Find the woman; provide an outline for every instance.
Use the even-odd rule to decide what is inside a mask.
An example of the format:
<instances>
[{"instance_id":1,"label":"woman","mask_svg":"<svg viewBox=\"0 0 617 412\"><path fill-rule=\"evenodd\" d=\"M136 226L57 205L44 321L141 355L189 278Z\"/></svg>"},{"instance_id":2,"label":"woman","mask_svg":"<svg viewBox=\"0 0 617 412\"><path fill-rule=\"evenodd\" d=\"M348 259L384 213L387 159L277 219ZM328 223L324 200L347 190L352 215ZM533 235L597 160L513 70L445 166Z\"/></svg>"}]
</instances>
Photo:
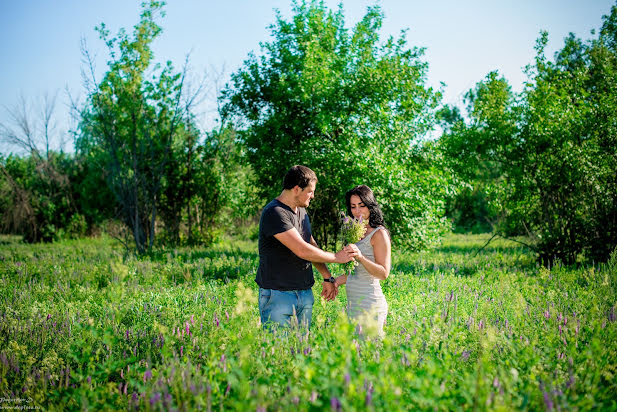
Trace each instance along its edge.
<instances>
[{"instance_id":1,"label":"woman","mask_svg":"<svg viewBox=\"0 0 617 412\"><path fill-rule=\"evenodd\" d=\"M389 234L385 226L383 215L371 189L365 185L358 185L346 193L346 202L347 212L355 218L361 217L369 222L363 238L354 245L350 245L357 253L355 260L359 263L355 269L355 273L350 276L344 275L337 278L335 282L337 288L343 284L347 284L348 316L353 320L359 323L361 327L366 328L376 327L379 335L383 337L383 327L387 316L388 306L381 288L380 281L386 279L389 275L391 267L391 244Z\"/></svg>"}]
</instances>

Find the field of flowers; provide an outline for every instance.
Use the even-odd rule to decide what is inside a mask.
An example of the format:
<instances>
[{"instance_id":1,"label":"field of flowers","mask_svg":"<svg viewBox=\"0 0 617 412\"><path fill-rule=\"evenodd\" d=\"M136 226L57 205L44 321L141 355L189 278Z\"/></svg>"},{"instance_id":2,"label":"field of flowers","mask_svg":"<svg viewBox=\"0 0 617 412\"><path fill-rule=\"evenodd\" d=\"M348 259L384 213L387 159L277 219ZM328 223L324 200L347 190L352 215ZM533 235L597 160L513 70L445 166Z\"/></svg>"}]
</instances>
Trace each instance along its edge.
<instances>
[{"instance_id":1,"label":"field of flowers","mask_svg":"<svg viewBox=\"0 0 617 412\"><path fill-rule=\"evenodd\" d=\"M142 258L125 255L123 249L110 239L90 239L43 245L24 245L9 237L0 238L0 407L49 410L293 410L585 410L590 409L617 410L617 253L607 264L574 268L557 265L549 270L536 265L532 256L514 242L496 241L479 251L488 238L484 235L451 235L435 251L422 253L393 252L393 272L383 286L390 308L384 340L358 336L344 315L344 288L335 302L319 301L320 282L314 288L316 299L311 332L295 330L287 334L268 334L259 327L256 285L253 280L258 259L254 241L227 242L207 249L163 249Z\"/></svg>"}]
</instances>

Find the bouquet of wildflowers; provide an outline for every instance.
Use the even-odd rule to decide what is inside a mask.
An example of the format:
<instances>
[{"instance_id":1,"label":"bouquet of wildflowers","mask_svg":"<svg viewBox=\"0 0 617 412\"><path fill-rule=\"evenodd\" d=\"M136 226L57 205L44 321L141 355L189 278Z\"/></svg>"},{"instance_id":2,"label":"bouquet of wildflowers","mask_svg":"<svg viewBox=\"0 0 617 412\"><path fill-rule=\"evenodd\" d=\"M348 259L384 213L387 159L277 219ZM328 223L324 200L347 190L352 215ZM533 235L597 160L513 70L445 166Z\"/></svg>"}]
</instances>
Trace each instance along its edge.
<instances>
[{"instance_id":1,"label":"bouquet of wildflowers","mask_svg":"<svg viewBox=\"0 0 617 412\"><path fill-rule=\"evenodd\" d=\"M342 214L342 224L341 229L343 245L346 245L359 242L364 235L368 222L361 217L358 219L349 217ZM354 268L358 263L354 260L350 261L350 262L343 264L344 269L347 274L351 274Z\"/></svg>"}]
</instances>

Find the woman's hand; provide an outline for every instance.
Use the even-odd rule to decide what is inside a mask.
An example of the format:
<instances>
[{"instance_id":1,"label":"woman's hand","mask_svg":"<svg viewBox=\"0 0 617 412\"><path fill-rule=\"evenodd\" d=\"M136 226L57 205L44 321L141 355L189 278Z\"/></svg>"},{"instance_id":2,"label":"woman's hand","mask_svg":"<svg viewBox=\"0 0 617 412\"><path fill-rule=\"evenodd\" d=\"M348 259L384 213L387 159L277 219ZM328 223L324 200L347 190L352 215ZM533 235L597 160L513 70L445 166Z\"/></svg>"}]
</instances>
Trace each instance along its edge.
<instances>
[{"instance_id":1,"label":"woman's hand","mask_svg":"<svg viewBox=\"0 0 617 412\"><path fill-rule=\"evenodd\" d=\"M327 282L329 281L324 281L322 285L322 289L321 296L323 296L327 301L331 301L335 299L338 293L338 287L335 283Z\"/></svg>"},{"instance_id":2,"label":"woman's hand","mask_svg":"<svg viewBox=\"0 0 617 412\"><path fill-rule=\"evenodd\" d=\"M347 275L342 275L336 278L335 277L335 281L334 285L336 286L337 292L338 290L338 289L341 285L346 284L347 280Z\"/></svg>"},{"instance_id":3,"label":"woman's hand","mask_svg":"<svg viewBox=\"0 0 617 412\"><path fill-rule=\"evenodd\" d=\"M352 256L353 256L355 260L357 260L363 257L363 255L359 248L354 244L350 244L346 246L345 246L343 250L344 250Z\"/></svg>"}]
</instances>

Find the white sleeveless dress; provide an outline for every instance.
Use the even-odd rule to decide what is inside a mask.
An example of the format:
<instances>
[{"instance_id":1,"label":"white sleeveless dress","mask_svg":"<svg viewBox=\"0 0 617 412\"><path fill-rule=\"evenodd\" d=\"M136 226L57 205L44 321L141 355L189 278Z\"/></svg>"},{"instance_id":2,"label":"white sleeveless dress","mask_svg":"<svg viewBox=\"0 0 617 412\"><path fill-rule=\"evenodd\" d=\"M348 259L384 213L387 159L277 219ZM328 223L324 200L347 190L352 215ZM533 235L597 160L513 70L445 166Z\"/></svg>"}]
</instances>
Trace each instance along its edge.
<instances>
[{"instance_id":1,"label":"white sleeveless dress","mask_svg":"<svg viewBox=\"0 0 617 412\"><path fill-rule=\"evenodd\" d=\"M381 288L380 281L369 273L363 265L359 263L355 268L355 273L348 276L346 287L348 305L347 310L349 318L364 327L376 327L378 335L383 336L383 328L386 318L388 310L388 305ZM386 230L382 227L378 227L357 243L356 244L364 256L374 262L375 260L373 247L370 242L373 235L379 230Z\"/></svg>"}]
</instances>

